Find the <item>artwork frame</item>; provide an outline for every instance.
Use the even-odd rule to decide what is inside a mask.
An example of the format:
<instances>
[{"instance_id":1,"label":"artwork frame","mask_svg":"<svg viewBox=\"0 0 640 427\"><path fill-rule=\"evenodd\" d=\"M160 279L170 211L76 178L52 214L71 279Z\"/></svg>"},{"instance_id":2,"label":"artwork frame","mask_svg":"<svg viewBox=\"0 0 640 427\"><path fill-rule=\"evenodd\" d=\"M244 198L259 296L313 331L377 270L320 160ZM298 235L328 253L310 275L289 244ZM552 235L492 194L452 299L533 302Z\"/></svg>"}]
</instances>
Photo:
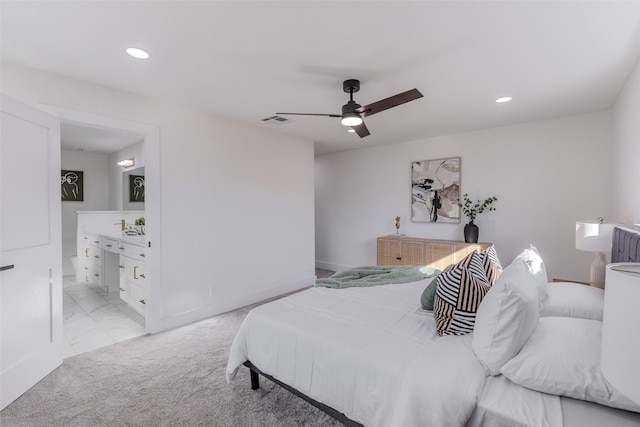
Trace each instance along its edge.
<instances>
[{"instance_id":1,"label":"artwork frame","mask_svg":"<svg viewBox=\"0 0 640 427\"><path fill-rule=\"evenodd\" d=\"M84 179L83 178L83 171L61 170L61 201L84 201L83 196Z\"/></svg>"},{"instance_id":2,"label":"artwork frame","mask_svg":"<svg viewBox=\"0 0 640 427\"><path fill-rule=\"evenodd\" d=\"M439 223L460 223L460 209L459 204L460 196L461 157L452 157L431 160L415 161L411 163L411 222Z\"/></svg>"},{"instance_id":3,"label":"artwork frame","mask_svg":"<svg viewBox=\"0 0 640 427\"><path fill-rule=\"evenodd\" d=\"M129 175L129 202L145 202L145 175Z\"/></svg>"}]
</instances>

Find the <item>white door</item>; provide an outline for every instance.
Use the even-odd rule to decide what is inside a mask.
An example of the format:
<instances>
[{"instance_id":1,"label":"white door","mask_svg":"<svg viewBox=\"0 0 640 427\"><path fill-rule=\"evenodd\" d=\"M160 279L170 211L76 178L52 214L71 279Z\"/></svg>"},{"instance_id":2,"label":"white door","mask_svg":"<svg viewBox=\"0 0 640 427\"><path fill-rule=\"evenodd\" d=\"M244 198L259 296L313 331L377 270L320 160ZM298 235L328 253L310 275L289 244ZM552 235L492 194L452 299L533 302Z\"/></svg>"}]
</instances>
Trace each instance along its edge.
<instances>
[{"instance_id":1,"label":"white door","mask_svg":"<svg viewBox=\"0 0 640 427\"><path fill-rule=\"evenodd\" d=\"M0 147L0 409L4 408L62 363L62 284L61 261L60 128L58 119L6 96L1 94Z\"/></svg>"}]
</instances>

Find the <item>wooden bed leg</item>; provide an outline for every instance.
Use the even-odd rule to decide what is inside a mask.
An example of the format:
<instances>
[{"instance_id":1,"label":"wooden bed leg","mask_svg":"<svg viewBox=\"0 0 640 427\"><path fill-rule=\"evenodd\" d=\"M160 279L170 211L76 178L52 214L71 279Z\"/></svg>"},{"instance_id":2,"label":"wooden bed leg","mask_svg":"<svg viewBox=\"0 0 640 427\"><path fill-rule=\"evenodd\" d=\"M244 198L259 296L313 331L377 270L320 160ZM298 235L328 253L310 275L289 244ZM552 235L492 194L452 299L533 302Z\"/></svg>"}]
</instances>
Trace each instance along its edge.
<instances>
[{"instance_id":1,"label":"wooden bed leg","mask_svg":"<svg viewBox=\"0 0 640 427\"><path fill-rule=\"evenodd\" d=\"M259 374L253 370L250 369L250 373L251 387L252 390L256 390L259 389L260 385L259 384Z\"/></svg>"}]
</instances>

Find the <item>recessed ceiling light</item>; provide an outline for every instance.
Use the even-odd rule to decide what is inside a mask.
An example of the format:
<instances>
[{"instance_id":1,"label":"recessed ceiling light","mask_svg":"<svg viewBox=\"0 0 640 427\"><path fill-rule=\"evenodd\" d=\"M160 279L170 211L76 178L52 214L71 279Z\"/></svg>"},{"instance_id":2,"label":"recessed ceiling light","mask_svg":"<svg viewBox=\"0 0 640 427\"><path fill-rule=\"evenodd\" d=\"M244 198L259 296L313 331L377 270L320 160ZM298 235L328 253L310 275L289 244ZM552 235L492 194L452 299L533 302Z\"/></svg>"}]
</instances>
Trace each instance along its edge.
<instances>
[{"instance_id":1,"label":"recessed ceiling light","mask_svg":"<svg viewBox=\"0 0 640 427\"><path fill-rule=\"evenodd\" d=\"M146 51L142 49L133 47L131 47L126 49L126 52L131 56L140 59L147 59L152 55Z\"/></svg>"},{"instance_id":2,"label":"recessed ceiling light","mask_svg":"<svg viewBox=\"0 0 640 427\"><path fill-rule=\"evenodd\" d=\"M504 103L508 102L512 100L512 97L508 96L504 96L506 97L502 97L495 100L496 103Z\"/></svg>"}]
</instances>

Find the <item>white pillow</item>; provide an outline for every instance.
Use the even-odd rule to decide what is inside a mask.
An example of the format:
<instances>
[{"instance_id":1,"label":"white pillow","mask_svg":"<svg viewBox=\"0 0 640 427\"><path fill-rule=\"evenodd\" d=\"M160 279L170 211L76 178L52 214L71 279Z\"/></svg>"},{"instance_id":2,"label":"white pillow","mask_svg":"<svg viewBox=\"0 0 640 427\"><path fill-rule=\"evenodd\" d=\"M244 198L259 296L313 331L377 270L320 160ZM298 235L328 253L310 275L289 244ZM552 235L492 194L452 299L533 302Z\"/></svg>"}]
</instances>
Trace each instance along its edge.
<instances>
[{"instance_id":1,"label":"white pillow","mask_svg":"<svg viewBox=\"0 0 640 427\"><path fill-rule=\"evenodd\" d=\"M640 412L640 406L631 401L609 384L600 371L600 365L602 322L595 320L564 317L547 317L541 319L535 330L518 355L502 367L501 373L510 380L524 387L546 393L594 402L611 407Z\"/></svg>"},{"instance_id":2,"label":"white pillow","mask_svg":"<svg viewBox=\"0 0 640 427\"><path fill-rule=\"evenodd\" d=\"M536 326L539 319L539 297L535 279L528 271L522 260L516 260L506 267L496 282L489 290L482 301L477 311L472 342L472 347L477 358L487 371L489 375L498 375L501 367L518 353Z\"/></svg>"},{"instance_id":3,"label":"white pillow","mask_svg":"<svg viewBox=\"0 0 640 427\"><path fill-rule=\"evenodd\" d=\"M522 260L525 264L531 274L535 277L539 288L540 308L548 297L547 290L548 278L544 262L538 250L534 245L530 244L529 248L522 251L514 260Z\"/></svg>"},{"instance_id":4,"label":"white pillow","mask_svg":"<svg viewBox=\"0 0 640 427\"><path fill-rule=\"evenodd\" d=\"M547 284L548 298L544 303L541 312L541 317L557 316L560 317L571 317L598 320L602 321L603 317L604 290L602 289L581 284L569 282L553 282Z\"/></svg>"}]
</instances>

